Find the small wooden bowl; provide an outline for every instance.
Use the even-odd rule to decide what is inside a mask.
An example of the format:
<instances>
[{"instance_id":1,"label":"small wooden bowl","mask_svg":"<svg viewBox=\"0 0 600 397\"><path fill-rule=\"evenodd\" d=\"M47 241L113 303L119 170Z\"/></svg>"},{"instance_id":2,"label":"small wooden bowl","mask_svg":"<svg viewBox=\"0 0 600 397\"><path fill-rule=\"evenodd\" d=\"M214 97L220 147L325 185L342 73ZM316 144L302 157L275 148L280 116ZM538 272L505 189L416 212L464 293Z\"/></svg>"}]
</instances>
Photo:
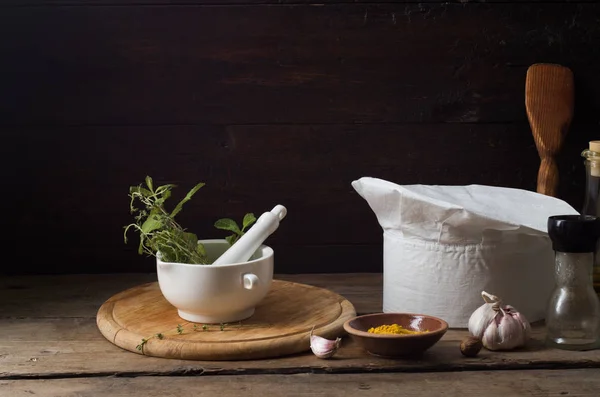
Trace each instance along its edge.
<instances>
[{"instance_id":1,"label":"small wooden bowl","mask_svg":"<svg viewBox=\"0 0 600 397\"><path fill-rule=\"evenodd\" d=\"M384 357L393 357L418 356L437 343L446 332L449 325L443 320L428 315L407 313L378 313L355 317L345 322L343 327L350 337L371 354ZM396 324L406 329L417 331L429 331L422 334L407 335L391 334L376 334L367 332L371 327Z\"/></svg>"}]
</instances>

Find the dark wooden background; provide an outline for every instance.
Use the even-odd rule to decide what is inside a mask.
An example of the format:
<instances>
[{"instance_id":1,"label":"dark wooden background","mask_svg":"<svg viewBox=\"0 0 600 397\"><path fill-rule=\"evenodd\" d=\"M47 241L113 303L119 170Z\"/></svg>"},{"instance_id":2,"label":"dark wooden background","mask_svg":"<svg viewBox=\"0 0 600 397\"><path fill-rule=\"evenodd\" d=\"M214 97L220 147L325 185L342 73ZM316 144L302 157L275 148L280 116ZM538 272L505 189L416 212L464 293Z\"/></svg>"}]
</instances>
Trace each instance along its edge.
<instances>
[{"instance_id":1,"label":"dark wooden background","mask_svg":"<svg viewBox=\"0 0 600 397\"><path fill-rule=\"evenodd\" d=\"M351 189L350 181L367 175L405 184L488 184L534 190L539 161L524 110L524 85L527 66L537 62L556 62L571 67L576 77L576 116L560 159L560 196L579 209L583 201L585 174L580 153L590 139L600 138L600 5L590 2L436 2L307 1L201 0L0 0L0 115L2 187L2 273L152 272L154 260L136 255L135 244L123 244L122 227L129 222L127 187L141 182L147 173L160 182L179 183L178 198L199 181L208 183L179 216L182 223L201 237L224 237L211 226L221 216L240 218L247 210L259 214L280 203L288 207L289 215L268 242L276 251L276 273L381 271L381 230L367 204Z\"/></svg>"}]
</instances>

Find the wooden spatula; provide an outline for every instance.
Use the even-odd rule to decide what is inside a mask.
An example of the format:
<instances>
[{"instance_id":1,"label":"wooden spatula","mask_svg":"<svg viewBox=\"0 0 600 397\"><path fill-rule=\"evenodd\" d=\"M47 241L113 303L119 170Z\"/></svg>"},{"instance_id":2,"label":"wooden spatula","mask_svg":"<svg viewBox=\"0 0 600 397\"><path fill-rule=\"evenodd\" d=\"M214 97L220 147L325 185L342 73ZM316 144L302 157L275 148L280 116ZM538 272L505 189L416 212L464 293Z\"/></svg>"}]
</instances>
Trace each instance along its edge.
<instances>
[{"instance_id":1,"label":"wooden spatula","mask_svg":"<svg viewBox=\"0 0 600 397\"><path fill-rule=\"evenodd\" d=\"M562 148L564 140L572 120L574 108L574 87L573 74L569 68L555 64L533 64L528 69L526 79L525 101L527 113L532 132L541 161L537 182L537 192L551 196L556 196L559 178L558 168L556 162L556 157Z\"/></svg>"}]
</instances>

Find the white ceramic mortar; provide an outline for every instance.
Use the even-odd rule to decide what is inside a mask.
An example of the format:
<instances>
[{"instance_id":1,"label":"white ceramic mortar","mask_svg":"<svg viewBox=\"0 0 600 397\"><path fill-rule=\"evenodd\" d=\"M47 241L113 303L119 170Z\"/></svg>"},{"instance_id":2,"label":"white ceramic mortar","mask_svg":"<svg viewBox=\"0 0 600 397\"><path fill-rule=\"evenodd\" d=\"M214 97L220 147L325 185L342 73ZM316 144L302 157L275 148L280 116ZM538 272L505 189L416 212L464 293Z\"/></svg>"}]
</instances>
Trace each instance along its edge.
<instances>
[{"instance_id":1,"label":"white ceramic mortar","mask_svg":"<svg viewBox=\"0 0 600 397\"><path fill-rule=\"evenodd\" d=\"M269 291L273 277L274 253L273 249L262 244L247 262L217 265L205 265L162 262L158 254L157 261L157 272L159 285L162 293L166 300L177 308L179 316L185 320L197 323L209 324L234 322L245 319L253 315L256 305L262 301ZM208 257L211 261L221 256L229 246L225 240L199 240L204 245Z\"/></svg>"}]
</instances>

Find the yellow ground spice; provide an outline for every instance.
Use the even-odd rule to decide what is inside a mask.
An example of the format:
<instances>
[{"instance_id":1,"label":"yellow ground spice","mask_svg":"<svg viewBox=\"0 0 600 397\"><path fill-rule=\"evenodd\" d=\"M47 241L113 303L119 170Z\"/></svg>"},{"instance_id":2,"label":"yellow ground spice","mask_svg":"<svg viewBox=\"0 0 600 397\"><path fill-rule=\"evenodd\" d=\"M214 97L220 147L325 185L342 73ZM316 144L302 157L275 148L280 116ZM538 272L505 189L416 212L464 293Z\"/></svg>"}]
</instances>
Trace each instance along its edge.
<instances>
[{"instance_id":1,"label":"yellow ground spice","mask_svg":"<svg viewBox=\"0 0 600 397\"><path fill-rule=\"evenodd\" d=\"M428 332L428 330L422 331L416 331L407 329L397 324L392 324L390 325L382 325L377 327L373 327L368 330L369 333L380 334L402 334L406 335L417 334L422 334Z\"/></svg>"}]
</instances>

